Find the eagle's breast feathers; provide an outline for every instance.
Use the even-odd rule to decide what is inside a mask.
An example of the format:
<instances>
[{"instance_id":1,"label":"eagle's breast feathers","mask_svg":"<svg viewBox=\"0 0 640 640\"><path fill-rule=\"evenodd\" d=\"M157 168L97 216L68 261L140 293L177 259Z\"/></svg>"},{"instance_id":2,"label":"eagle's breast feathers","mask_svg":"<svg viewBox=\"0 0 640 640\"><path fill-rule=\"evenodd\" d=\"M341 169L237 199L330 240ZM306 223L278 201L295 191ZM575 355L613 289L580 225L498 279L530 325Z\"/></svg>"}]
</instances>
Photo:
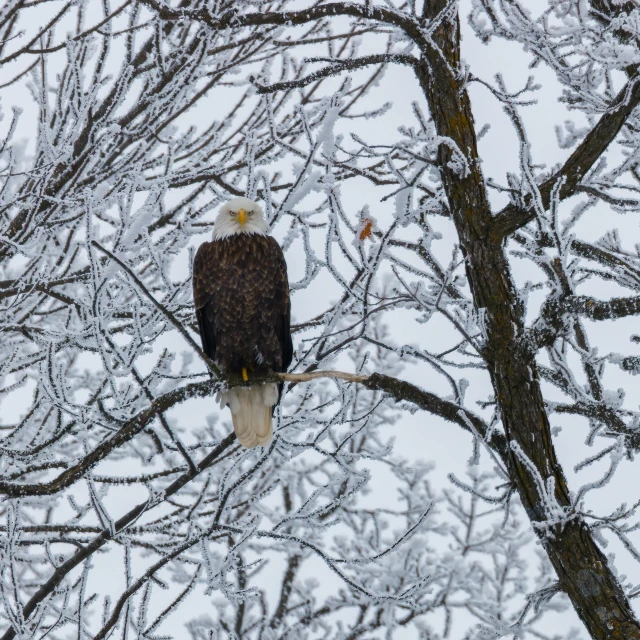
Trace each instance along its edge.
<instances>
[{"instance_id":1,"label":"eagle's breast feathers","mask_svg":"<svg viewBox=\"0 0 640 640\"><path fill-rule=\"evenodd\" d=\"M290 316L289 288L285 261L280 247L273 237L254 234L236 234L226 238L204 243L199 248L194 261L193 284L195 307L205 352L226 372L239 374L243 367L256 371L283 371L290 365L292 354L291 337L289 332Z\"/></svg>"}]
</instances>

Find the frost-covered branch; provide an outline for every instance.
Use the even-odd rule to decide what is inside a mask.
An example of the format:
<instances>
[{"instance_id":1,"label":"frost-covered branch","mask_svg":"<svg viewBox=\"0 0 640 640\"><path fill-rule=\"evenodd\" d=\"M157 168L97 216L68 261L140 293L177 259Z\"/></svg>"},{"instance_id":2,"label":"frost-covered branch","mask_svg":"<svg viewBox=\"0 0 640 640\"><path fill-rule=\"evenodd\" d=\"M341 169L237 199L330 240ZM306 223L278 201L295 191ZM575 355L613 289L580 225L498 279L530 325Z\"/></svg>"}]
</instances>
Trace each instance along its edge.
<instances>
[{"instance_id":1,"label":"frost-covered branch","mask_svg":"<svg viewBox=\"0 0 640 640\"><path fill-rule=\"evenodd\" d=\"M594 637L638 637L631 599L638 591L618 569L638 562L637 496L620 496L620 482L640 447L633 375L640 371L634 325L640 294L640 255L635 244L635 210L640 199L637 17L632 3L477 1L465 24L460 3L377 1L311 3L148 1L110 3L11 0L0 8L0 444L0 614L4 638L131 637L389 637L572 638L577 617ZM237 445L215 392L245 382L221 375L200 353L191 290L193 251L209 238L219 204L237 194L258 200L288 261L295 357L289 373L250 378L249 383L285 382L270 448L248 451ZM474 33L484 41L506 40L527 81L514 88L486 71L502 60L472 47ZM481 129L468 92L478 87L493 101ZM611 538L621 545L615 560L600 549ZM467 463L464 470L446 468L452 455ZM506 110L515 140L495 112ZM494 214L491 189L503 210ZM567 449L574 469L567 482Z\"/></svg>"}]
</instances>

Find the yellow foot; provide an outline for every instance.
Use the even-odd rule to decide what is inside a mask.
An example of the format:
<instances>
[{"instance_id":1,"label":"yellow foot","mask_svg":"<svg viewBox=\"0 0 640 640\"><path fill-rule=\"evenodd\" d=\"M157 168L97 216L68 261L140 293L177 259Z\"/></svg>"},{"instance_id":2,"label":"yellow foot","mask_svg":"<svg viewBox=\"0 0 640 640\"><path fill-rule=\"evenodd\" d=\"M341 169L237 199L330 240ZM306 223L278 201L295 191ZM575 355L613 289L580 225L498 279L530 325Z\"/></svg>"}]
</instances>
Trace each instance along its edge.
<instances>
[{"instance_id":1,"label":"yellow foot","mask_svg":"<svg viewBox=\"0 0 640 640\"><path fill-rule=\"evenodd\" d=\"M248 379L247 369L246 368L242 368L242 377L245 382L248 381L249 377Z\"/></svg>"}]
</instances>

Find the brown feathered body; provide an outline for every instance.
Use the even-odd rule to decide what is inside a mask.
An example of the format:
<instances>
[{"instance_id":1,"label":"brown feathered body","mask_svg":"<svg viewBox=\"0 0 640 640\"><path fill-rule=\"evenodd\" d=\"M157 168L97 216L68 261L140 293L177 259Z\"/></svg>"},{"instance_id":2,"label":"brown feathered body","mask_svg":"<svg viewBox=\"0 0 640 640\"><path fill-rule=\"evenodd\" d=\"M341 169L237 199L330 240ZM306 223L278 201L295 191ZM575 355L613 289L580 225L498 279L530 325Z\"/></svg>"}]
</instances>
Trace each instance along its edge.
<instances>
[{"instance_id":1,"label":"brown feathered body","mask_svg":"<svg viewBox=\"0 0 640 640\"><path fill-rule=\"evenodd\" d=\"M292 360L292 344L290 332L290 302L286 263L281 249L276 240L269 235L238 233L224 238L203 243L196 253L193 272L193 288L196 313L204 351L223 372L241 375L244 368L250 376L270 371L286 371ZM221 395L221 403L230 407L236 433L242 444L249 447L266 444L271 438L273 407L278 403L282 385L267 384L231 389Z\"/></svg>"}]
</instances>

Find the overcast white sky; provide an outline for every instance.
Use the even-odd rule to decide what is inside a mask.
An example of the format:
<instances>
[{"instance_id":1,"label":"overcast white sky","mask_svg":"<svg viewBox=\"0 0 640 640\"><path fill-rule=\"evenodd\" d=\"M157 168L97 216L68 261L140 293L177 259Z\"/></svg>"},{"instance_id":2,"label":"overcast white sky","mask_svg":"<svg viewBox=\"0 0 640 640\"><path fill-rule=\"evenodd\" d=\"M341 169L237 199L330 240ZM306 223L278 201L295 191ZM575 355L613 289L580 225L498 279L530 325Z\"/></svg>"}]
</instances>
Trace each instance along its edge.
<instances>
[{"instance_id":1,"label":"overcast white sky","mask_svg":"<svg viewBox=\"0 0 640 640\"><path fill-rule=\"evenodd\" d=\"M566 158L572 150L558 149L554 127L570 117L582 127L586 120L579 113L569 113L557 102L559 87L552 73L543 67L528 70L529 57L518 44L494 40L488 46L481 43L468 28L465 16L463 20L463 56L474 74L489 81L497 71L502 74L509 89L521 88L531 73L542 86L537 95L538 103L522 112L532 144L534 160L549 166ZM387 431L396 438L395 451L411 459L426 459L435 461L433 480L437 487L447 487L449 472L462 478L471 450L471 438L459 428L431 415L419 412L412 415L408 413ZM484 172L503 184L506 171L518 170L518 143L508 118L500 105L487 89L476 83L469 88L478 130L486 123L491 123L491 131L479 142ZM413 124L412 101L424 103L412 73L403 66L390 71L368 97L371 104L392 100L395 107L380 121L354 121L356 130L370 141L384 142L394 138L398 124ZM586 428L580 419L553 417L552 424L563 428L554 441L572 490L600 476L609 463L605 461L577 474L573 473L573 466L585 457ZM608 512L623 499L630 503L638 499L637 464L624 461L612 482L605 488L591 494L587 505L599 511ZM581 222L577 230L585 240L600 238L609 228L618 227L630 247L640 239L637 216L616 214L607 209L595 208ZM424 327L415 323L409 314L395 314L390 328L397 343L415 343L423 346L453 343L456 338L443 321L441 332L434 332L429 324L429 335L424 335ZM640 353L640 345L630 345L629 334L638 332L637 319L617 320L614 331L610 322L599 322L591 334L602 352ZM374 215L381 223L392 215L392 202L381 204L371 200L373 195L353 181L344 186L342 193L345 205L355 212L368 202ZM317 285L294 295L293 310L295 322L311 316L326 306L327 297L335 296L337 292L321 290L321 281ZM383 467L372 463L372 492L367 499L382 503L392 503L396 500L393 485ZM0 94L5 120L0 126L4 131L12 105L25 109L24 123L32 122L33 105L24 87ZM401 376L423 387L447 395L451 393L426 365L407 366ZM628 407L638 408L640 381L622 375L610 366L607 381L609 389L626 386ZM187 425L204 411L213 413L217 411L213 399L193 401L172 413ZM116 516L146 497L145 491L127 489L112 507ZM484 399L490 391L488 378L464 372L472 382L469 392L471 399ZM102 567L104 580L113 580L114 593L122 576L110 574L110 554L104 554L93 562ZM442 262L448 262L454 238L449 223L443 221ZM519 284L539 278L529 265L514 263L514 274ZM640 564L624 561L624 570L636 584L640 581ZM572 611L557 623L559 632L579 623ZM306 569L308 575L330 576L321 565L311 564ZM288 258L292 281L297 279L300 268L292 254ZM603 298L616 294L615 290L602 286L589 291ZM171 625L177 637L185 637L180 618L174 617ZM624 553L619 543L613 542L606 552L615 552L620 559ZM491 191L492 202L497 210L506 200ZM461 14L466 16L470 2L461 2ZM198 124L198 110L193 109L188 116ZM214 109L216 101L214 96L203 108ZM186 263L176 267L176 274L184 273ZM0 82L11 72L0 69ZM276 573L265 572L265 580L269 582ZM568 212L574 203L569 202L562 206ZM20 133L26 138L34 132L25 130ZM203 612L210 605L202 598ZM327 591L333 588L328 580ZM3 406L6 415L10 408Z\"/></svg>"}]
</instances>

